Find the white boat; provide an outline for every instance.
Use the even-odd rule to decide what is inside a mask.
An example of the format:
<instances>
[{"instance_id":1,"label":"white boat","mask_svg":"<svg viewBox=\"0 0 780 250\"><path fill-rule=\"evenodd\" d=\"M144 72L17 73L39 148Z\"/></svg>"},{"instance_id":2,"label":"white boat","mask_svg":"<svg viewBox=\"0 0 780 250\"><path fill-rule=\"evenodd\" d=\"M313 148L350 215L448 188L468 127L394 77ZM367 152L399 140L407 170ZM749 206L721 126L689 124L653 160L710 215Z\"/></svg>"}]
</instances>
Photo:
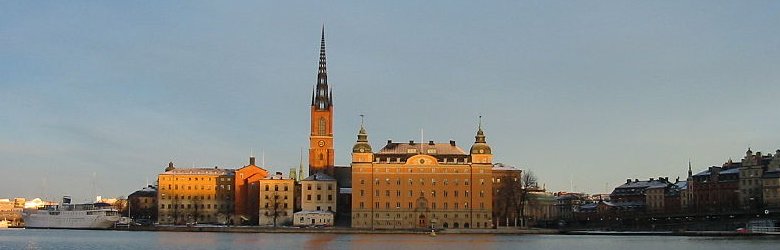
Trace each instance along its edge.
<instances>
[{"instance_id":1,"label":"white boat","mask_svg":"<svg viewBox=\"0 0 780 250\"><path fill-rule=\"evenodd\" d=\"M4 229L9 227L10 223L9 221L4 219L5 220L0 220L0 229Z\"/></svg>"},{"instance_id":2,"label":"white boat","mask_svg":"<svg viewBox=\"0 0 780 250\"><path fill-rule=\"evenodd\" d=\"M66 196L62 205L48 205L42 206L37 209L28 209L23 212L23 217L26 228L59 228L82 229L106 229L111 227L119 220L120 216L117 210L107 203L98 203L70 204L70 199Z\"/></svg>"}]
</instances>

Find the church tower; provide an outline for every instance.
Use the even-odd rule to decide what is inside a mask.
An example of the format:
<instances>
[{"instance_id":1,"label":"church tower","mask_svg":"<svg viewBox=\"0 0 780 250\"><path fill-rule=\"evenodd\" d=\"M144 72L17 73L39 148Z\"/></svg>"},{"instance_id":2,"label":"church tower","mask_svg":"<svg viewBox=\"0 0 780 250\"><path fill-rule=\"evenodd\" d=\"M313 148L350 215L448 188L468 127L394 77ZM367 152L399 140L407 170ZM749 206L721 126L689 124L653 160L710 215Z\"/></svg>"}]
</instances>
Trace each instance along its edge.
<instances>
[{"instance_id":1,"label":"church tower","mask_svg":"<svg viewBox=\"0 0 780 250\"><path fill-rule=\"evenodd\" d=\"M325 46L324 27L323 25L321 36L321 42L319 64L317 76L317 82L313 89L311 107L311 126L309 156L309 176L318 172L322 172L330 176L334 175L335 154L333 147L333 109L332 90L328 87L326 65Z\"/></svg>"}]
</instances>

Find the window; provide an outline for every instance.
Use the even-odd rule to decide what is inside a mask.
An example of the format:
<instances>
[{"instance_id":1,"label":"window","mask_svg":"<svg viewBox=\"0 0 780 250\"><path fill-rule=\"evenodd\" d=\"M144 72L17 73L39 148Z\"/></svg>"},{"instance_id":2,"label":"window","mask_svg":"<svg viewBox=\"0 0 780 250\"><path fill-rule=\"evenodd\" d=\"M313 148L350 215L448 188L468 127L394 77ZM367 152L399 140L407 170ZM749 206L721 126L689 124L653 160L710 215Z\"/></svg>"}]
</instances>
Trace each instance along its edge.
<instances>
[{"instance_id":1,"label":"window","mask_svg":"<svg viewBox=\"0 0 780 250\"><path fill-rule=\"evenodd\" d=\"M307 184L307 190L313 190L311 188L311 184Z\"/></svg>"},{"instance_id":2,"label":"window","mask_svg":"<svg viewBox=\"0 0 780 250\"><path fill-rule=\"evenodd\" d=\"M311 199L311 195L309 195L311 194L307 195L307 200L310 201Z\"/></svg>"},{"instance_id":3,"label":"window","mask_svg":"<svg viewBox=\"0 0 780 250\"><path fill-rule=\"evenodd\" d=\"M323 117L322 116L319 120L318 129L318 134L321 135L326 135L326 119Z\"/></svg>"},{"instance_id":4,"label":"window","mask_svg":"<svg viewBox=\"0 0 780 250\"><path fill-rule=\"evenodd\" d=\"M317 200L320 201L321 200L321 196L319 193L317 196ZM319 210L319 209L318 208L318 210Z\"/></svg>"},{"instance_id":5,"label":"window","mask_svg":"<svg viewBox=\"0 0 780 250\"><path fill-rule=\"evenodd\" d=\"M332 201L332 195L328 195L328 201Z\"/></svg>"}]
</instances>

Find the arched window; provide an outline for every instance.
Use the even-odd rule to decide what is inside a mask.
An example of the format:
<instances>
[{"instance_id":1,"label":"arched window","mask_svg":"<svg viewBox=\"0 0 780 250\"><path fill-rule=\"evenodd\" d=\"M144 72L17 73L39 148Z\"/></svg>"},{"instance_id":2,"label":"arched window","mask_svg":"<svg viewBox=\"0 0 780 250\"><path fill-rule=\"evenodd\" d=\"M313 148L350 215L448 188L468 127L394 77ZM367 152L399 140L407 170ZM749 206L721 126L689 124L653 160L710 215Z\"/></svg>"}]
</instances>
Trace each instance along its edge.
<instances>
[{"instance_id":1,"label":"arched window","mask_svg":"<svg viewBox=\"0 0 780 250\"><path fill-rule=\"evenodd\" d=\"M318 135L326 135L326 122L325 118L321 117L319 120L318 129Z\"/></svg>"}]
</instances>

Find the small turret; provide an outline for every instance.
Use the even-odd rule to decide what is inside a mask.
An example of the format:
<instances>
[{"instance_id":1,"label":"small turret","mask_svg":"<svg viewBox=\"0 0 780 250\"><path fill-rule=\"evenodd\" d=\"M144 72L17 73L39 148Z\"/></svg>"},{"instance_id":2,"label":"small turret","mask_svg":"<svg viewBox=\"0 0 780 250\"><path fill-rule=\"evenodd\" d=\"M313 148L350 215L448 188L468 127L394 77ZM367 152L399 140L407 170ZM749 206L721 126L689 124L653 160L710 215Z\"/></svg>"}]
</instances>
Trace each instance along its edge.
<instances>
[{"instance_id":1,"label":"small turret","mask_svg":"<svg viewBox=\"0 0 780 250\"><path fill-rule=\"evenodd\" d=\"M472 144L471 150L471 154L492 154L490 146L486 143L486 136L485 136L481 126L481 119L482 117L480 115L480 120L477 133L475 137L475 142L473 146Z\"/></svg>"},{"instance_id":2,"label":"small turret","mask_svg":"<svg viewBox=\"0 0 780 250\"><path fill-rule=\"evenodd\" d=\"M169 162L167 167L165 169L166 172L174 170L175 168L174 164L171 162Z\"/></svg>"},{"instance_id":3,"label":"small turret","mask_svg":"<svg viewBox=\"0 0 780 250\"><path fill-rule=\"evenodd\" d=\"M372 149L369 143L368 142L368 136L364 127L363 116L362 114L361 116L361 124L359 132L357 136L357 140L353 148L352 152L355 153L371 153Z\"/></svg>"}]
</instances>

